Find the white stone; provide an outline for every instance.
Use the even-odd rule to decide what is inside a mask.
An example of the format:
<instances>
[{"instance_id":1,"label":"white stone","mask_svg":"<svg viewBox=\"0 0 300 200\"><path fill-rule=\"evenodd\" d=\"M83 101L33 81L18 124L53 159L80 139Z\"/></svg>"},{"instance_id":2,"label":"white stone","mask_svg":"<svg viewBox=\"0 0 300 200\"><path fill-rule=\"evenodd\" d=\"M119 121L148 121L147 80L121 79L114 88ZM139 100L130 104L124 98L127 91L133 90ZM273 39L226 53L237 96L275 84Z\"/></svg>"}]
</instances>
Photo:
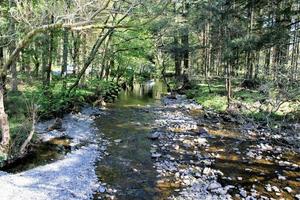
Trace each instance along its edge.
<instances>
[{"instance_id":1,"label":"white stone","mask_svg":"<svg viewBox=\"0 0 300 200\"><path fill-rule=\"evenodd\" d=\"M288 187L283 188L289 193L291 193L293 191L292 188Z\"/></svg>"},{"instance_id":2,"label":"white stone","mask_svg":"<svg viewBox=\"0 0 300 200\"><path fill-rule=\"evenodd\" d=\"M151 157L153 158L157 158L161 157L161 154L159 153L152 153Z\"/></svg>"},{"instance_id":3,"label":"white stone","mask_svg":"<svg viewBox=\"0 0 300 200\"><path fill-rule=\"evenodd\" d=\"M123 141L121 139L117 139L113 141L116 143L119 143Z\"/></svg>"},{"instance_id":4,"label":"white stone","mask_svg":"<svg viewBox=\"0 0 300 200\"><path fill-rule=\"evenodd\" d=\"M247 197L247 193L242 187L240 190L240 195L243 197Z\"/></svg>"},{"instance_id":5,"label":"white stone","mask_svg":"<svg viewBox=\"0 0 300 200\"><path fill-rule=\"evenodd\" d=\"M281 192L280 191L278 187L276 186L272 186L272 190L277 193Z\"/></svg>"},{"instance_id":6,"label":"white stone","mask_svg":"<svg viewBox=\"0 0 300 200\"><path fill-rule=\"evenodd\" d=\"M210 184L207 188L207 190L211 190L209 191L214 190L215 190L222 187L222 185L217 182L214 182Z\"/></svg>"}]
</instances>

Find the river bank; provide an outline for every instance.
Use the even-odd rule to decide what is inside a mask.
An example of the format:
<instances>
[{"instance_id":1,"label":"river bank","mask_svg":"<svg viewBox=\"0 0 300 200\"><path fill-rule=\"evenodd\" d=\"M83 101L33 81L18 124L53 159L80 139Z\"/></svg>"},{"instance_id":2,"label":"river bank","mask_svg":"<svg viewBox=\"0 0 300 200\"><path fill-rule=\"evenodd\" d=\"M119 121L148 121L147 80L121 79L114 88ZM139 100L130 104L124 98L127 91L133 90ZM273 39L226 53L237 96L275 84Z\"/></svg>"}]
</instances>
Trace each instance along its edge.
<instances>
[{"instance_id":1,"label":"river bank","mask_svg":"<svg viewBox=\"0 0 300 200\"><path fill-rule=\"evenodd\" d=\"M177 95L176 97L172 96L163 99L164 108L155 110L158 116L156 122L160 128L152 133L151 138L154 138L156 142L152 145L152 156L156 160L155 167L159 175L160 179L157 183L162 189L171 190L169 199L265 199L299 199L300 189L300 158L299 153L295 149L284 144L279 139L284 137L274 136L266 131L261 130L258 132L245 126L245 124L239 124L229 120L230 116L222 116L228 120L222 120L222 117L215 118L211 117L217 115L205 110L192 100L188 100L183 96ZM276 142L273 138L277 138Z\"/></svg>"},{"instance_id":2,"label":"river bank","mask_svg":"<svg viewBox=\"0 0 300 200\"><path fill-rule=\"evenodd\" d=\"M61 131L55 130L46 133L45 130L53 121L53 120L38 124L37 129L38 136L44 141L48 141L52 139L65 136L71 139L70 146L74 147L73 150L61 159L45 165L39 166L14 174L3 172L1 172L0 179L1 188L0 189L0 199L8 199L13 200L26 199L30 200L35 199L41 200L60 199L91 199L93 194L99 188L99 182L96 175L94 166L96 161L104 157L107 141L101 140L100 133L93 126L95 115L100 115L101 113L99 109L84 108L81 112L74 114L68 114L63 119L63 126ZM96 133L98 136L94 137ZM83 147L79 145L84 144Z\"/></svg>"},{"instance_id":3,"label":"river bank","mask_svg":"<svg viewBox=\"0 0 300 200\"><path fill-rule=\"evenodd\" d=\"M44 131L55 121L53 120L38 124L37 129L40 140L47 142L64 138L68 140L70 151L58 159L51 160L45 164L38 163L32 168L24 168L13 173L0 172L0 184L4 185L0 190L0 199L7 199L42 199L113 199L124 200L131 199L160 200L171 199L175 200L194 199L262 199L266 200L277 199L299 199L300 189L300 157L298 152L286 145L282 144L280 138L261 130L258 132L247 125L232 121L229 116L211 112L192 100L187 99L184 95L168 96L163 96L163 89L160 85L152 87L136 87L133 91L123 91L115 103L107 105L105 109L84 108L81 112L65 115L62 121L63 126L60 130Z\"/></svg>"}]
</instances>

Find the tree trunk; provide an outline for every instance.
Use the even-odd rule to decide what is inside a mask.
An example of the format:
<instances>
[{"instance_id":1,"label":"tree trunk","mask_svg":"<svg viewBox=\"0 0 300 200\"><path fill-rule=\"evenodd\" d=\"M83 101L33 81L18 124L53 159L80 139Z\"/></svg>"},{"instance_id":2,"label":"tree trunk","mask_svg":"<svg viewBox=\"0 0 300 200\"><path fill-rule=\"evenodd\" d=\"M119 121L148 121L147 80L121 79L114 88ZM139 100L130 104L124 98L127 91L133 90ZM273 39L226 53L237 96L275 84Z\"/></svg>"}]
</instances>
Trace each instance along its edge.
<instances>
[{"instance_id":1,"label":"tree trunk","mask_svg":"<svg viewBox=\"0 0 300 200\"><path fill-rule=\"evenodd\" d=\"M51 80L52 63L53 55L54 43L53 45L54 39L54 35L53 30L51 30L49 36L49 44L48 57L49 55L46 71L46 79L44 80L45 82L44 81L44 86L50 86ZM54 16L51 16L51 21L53 24L54 18Z\"/></svg>"},{"instance_id":2,"label":"tree trunk","mask_svg":"<svg viewBox=\"0 0 300 200\"><path fill-rule=\"evenodd\" d=\"M0 82L1 80L0 84L4 85L6 83L2 81L5 81L3 80L3 76L5 76L5 73L3 68L4 60L4 50L2 46L0 44L0 68L1 66L0 70L1 74L0 73L1 77L0 75Z\"/></svg>"},{"instance_id":3,"label":"tree trunk","mask_svg":"<svg viewBox=\"0 0 300 200\"><path fill-rule=\"evenodd\" d=\"M181 65L181 57L179 51L179 44L178 39L176 34L174 37L174 55L175 71L175 75L177 80L180 80L181 76L181 70L182 72Z\"/></svg>"},{"instance_id":4,"label":"tree trunk","mask_svg":"<svg viewBox=\"0 0 300 200\"><path fill-rule=\"evenodd\" d=\"M80 72L74 84L72 85L71 86L68 91L68 96L74 88L79 84L80 80L85 73L87 69L90 65L94 59L98 51L98 50L107 37L115 30L112 28L111 27L102 37L102 31L98 38L93 47L88 57L85 62L83 67Z\"/></svg>"},{"instance_id":5,"label":"tree trunk","mask_svg":"<svg viewBox=\"0 0 300 200\"><path fill-rule=\"evenodd\" d=\"M63 61L61 71L61 75L62 77L66 76L67 71L68 59L68 48L69 44L68 35L68 30L66 27L63 32Z\"/></svg>"},{"instance_id":6,"label":"tree trunk","mask_svg":"<svg viewBox=\"0 0 300 200\"><path fill-rule=\"evenodd\" d=\"M270 60L271 54L271 49L267 49L265 52L265 59L264 68L265 74L264 72L265 76L265 79L268 79L270 74L270 62L271 58Z\"/></svg>"},{"instance_id":7,"label":"tree trunk","mask_svg":"<svg viewBox=\"0 0 300 200\"><path fill-rule=\"evenodd\" d=\"M72 32L73 44L73 51L70 51L74 53L72 53L73 67L73 74L77 74L77 73L79 70L79 59L80 43L80 33L76 31L77 32Z\"/></svg>"},{"instance_id":8,"label":"tree trunk","mask_svg":"<svg viewBox=\"0 0 300 200\"><path fill-rule=\"evenodd\" d=\"M22 145L20 149L20 154L23 154L25 152L26 148L31 140L32 140L33 136L35 132L36 115L36 110L35 105L33 105L32 114L32 125L31 130L28 136Z\"/></svg>"},{"instance_id":9,"label":"tree trunk","mask_svg":"<svg viewBox=\"0 0 300 200\"><path fill-rule=\"evenodd\" d=\"M9 150L10 134L10 132L8 118L7 114L5 113L4 102L4 89L2 83L0 86L0 127L2 134L2 138L0 147L0 151L3 153L7 154Z\"/></svg>"},{"instance_id":10,"label":"tree trunk","mask_svg":"<svg viewBox=\"0 0 300 200\"><path fill-rule=\"evenodd\" d=\"M17 72L17 67L16 63L13 63L10 67L11 72L12 76L11 84L12 88L10 89L13 91L17 91L18 89ZM8 29L9 34L13 36L15 33L15 21L13 17L9 14L9 31ZM10 43L9 49L9 53L12 54L16 47L15 37L14 39L13 37ZM15 4L13 0L9 0L9 8L12 9L13 9L14 6L15 8Z\"/></svg>"},{"instance_id":11,"label":"tree trunk","mask_svg":"<svg viewBox=\"0 0 300 200\"><path fill-rule=\"evenodd\" d=\"M231 107L230 106L232 93L231 82L231 66L227 61L226 68L226 81L227 97L227 108Z\"/></svg>"}]
</instances>

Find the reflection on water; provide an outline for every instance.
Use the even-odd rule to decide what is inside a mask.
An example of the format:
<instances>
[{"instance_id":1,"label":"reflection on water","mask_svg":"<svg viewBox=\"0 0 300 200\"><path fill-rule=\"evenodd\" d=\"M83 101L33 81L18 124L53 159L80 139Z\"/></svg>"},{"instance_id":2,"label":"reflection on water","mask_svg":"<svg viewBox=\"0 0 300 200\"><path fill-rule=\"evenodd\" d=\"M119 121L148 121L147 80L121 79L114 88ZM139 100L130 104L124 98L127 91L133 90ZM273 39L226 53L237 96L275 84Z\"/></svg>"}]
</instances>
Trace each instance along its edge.
<instances>
[{"instance_id":1,"label":"reflection on water","mask_svg":"<svg viewBox=\"0 0 300 200\"><path fill-rule=\"evenodd\" d=\"M221 171L224 175L219 178L220 182L225 185L233 185L237 188L244 188L248 191L248 195L251 195L251 191L257 191L257 195L277 199L294 199L294 195L299 194L300 192L300 155L286 148L279 152L276 153L277 145L270 143L273 149L264 151L259 155L261 156L249 157L248 155L250 151L259 152L262 150L258 147L262 143L268 143L271 141L265 141L253 139L245 138L245 136L235 129L234 125L229 125L227 124L225 129L208 128L208 132L215 137L208 138L210 146L202 149L202 153L211 153L215 155L215 162L212 167ZM268 184L275 186L280 190L280 193L273 191L267 191L266 188ZM290 163L288 166L283 166L278 163L284 161ZM232 192L236 199L241 199L235 196L235 194L239 194L239 190L236 190ZM206 127L214 126L212 123L207 122ZM289 193L285 188L289 187L293 190Z\"/></svg>"},{"instance_id":2,"label":"reflection on water","mask_svg":"<svg viewBox=\"0 0 300 200\"><path fill-rule=\"evenodd\" d=\"M117 189L116 199L132 200L133 199L167 199L166 196L174 194L174 189L180 187L174 182L159 182L157 179L150 153L151 143L146 137L153 128L155 117L151 110L152 106L159 106L159 99L167 90L161 82L156 84L136 85L132 90L128 90L121 93L116 103L110 104L106 115L97 120L97 125L102 132L112 141L117 139L121 139L120 143L113 142L107 151L111 154L97 165L97 173L102 181L109 184L113 188ZM198 149L203 155L213 155L215 162L211 167L220 171L224 174L218 178L223 185L233 185L237 188L231 192L235 200L242 198L235 195L240 193L239 188L245 188L250 196L254 189L259 196L264 196L275 199L294 199L294 195L300 192L300 172L299 167L280 166L278 161L286 161L300 166L300 157L297 153L284 150L279 154L273 151L264 151L261 156L252 158L248 156L249 151L256 149L259 144L268 142L248 138L240 132L234 124L220 124L216 129L216 123L211 120L203 121L203 116L205 111L193 110L189 113L197 120L201 119L202 125L208 129L209 135L207 138L209 146ZM266 185L277 186L280 190L280 195L273 191L271 192L266 191ZM293 192L288 192L283 188L288 187L292 188ZM187 156L188 161L199 158ZM286 179L282 181L282 176ZM281 179L278 175L282 175Z\"/></svg>"},{"instance_id":3,"label":"reflection on water","mask_svg":"<svg viewBox=\"0 0 300 200\"><path fill-rule=\"evenodd\" d=\"M159 82L156 83L150 82L144 85L136 84L133 89L122 92L117 100L114 104L110 104L105 117L101 117L96 121L96 125L112 143L108 150L110 155L98 163L96 172L101 180L117 190L117 199L122 199L127 200L132 199L152 199L159 198L160 194L155 187L157 175L152 162L150 153L151 143L146 137L152 129L152 124L154 124L154 115L150 112L151 106L158 104L162 94L166 92L164 85ZM119 144L113 141L118 139L122 140Z\"/></svg>"},{"instance_id":4,"label":"reflection on water","mask_svg":"<svg viewBox=\"0 0 300 200\"><path fill-rule=\"evenodd\" d=\"M62 138L57 138L53 139L48 142L39 144L33 146L29 153L24 156L26 157L22 157L8 164L1 168L2 171L4 171L12 173L16 173L20 172L34 168L38 166L47 164L63 158L65 155L71 151L70 140L69 138L65 137L60 137Z\"/></svg>"},{"instance_id":5,"label":"reflection on water","mask_svg":"<svg viewBox=\"0 0 300 200\"><path fill-rule=\"evenodd\" d=\"M117 101L114 105L121 106L119 107L134 106L132 107L145 106L151 104L157 103L161 98L163 94L167 93L167 89L166 87L163 83L158 81L154 83L153 81L149 81L144 84L135 84L134 87L120 93L120 94Z\"/></svg>"}]
</instances>

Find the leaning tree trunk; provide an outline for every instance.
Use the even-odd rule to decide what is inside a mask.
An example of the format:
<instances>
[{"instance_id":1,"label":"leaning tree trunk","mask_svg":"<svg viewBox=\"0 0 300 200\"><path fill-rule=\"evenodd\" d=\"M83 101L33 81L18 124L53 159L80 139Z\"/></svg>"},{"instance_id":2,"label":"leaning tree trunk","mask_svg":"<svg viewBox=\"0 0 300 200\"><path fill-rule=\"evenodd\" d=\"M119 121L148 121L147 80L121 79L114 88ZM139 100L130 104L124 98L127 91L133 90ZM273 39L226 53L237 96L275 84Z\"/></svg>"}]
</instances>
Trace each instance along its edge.
<instances>
[{"instance_id":1,"label":"leaning tree trunk","mask_svg":"<svg viewBox=\"0 0 300 200\"><path fill-rule=\"evenodd\" d=\"M0 85L0 127L2 134L2 138L0 146L0 152L2 153L6 153L7 155L9 148L10 136L10 132L8 118L7 114L5 113L4 102L4 92L3 85Z\"/></svg>"},{"instance_id":2,"label":"leaning tree trunk","mask_svg":"<svg viewBox=\"0 0 300 200\"><path fill-rule=\"evenodd\" d=\"M70 87L68 90L67 94L70 95L71 91L77 87L80 82L81 79L85 73L87 69L90 65L94 59L98 51L98 50L107 37L115 30L112 28L111 27L102 37L102 32L100 33L98 38L95 43L89 55L85 61L84 65L80 72L79 73L77 78L75 82Z\"/></svg>"}]
</instances>

